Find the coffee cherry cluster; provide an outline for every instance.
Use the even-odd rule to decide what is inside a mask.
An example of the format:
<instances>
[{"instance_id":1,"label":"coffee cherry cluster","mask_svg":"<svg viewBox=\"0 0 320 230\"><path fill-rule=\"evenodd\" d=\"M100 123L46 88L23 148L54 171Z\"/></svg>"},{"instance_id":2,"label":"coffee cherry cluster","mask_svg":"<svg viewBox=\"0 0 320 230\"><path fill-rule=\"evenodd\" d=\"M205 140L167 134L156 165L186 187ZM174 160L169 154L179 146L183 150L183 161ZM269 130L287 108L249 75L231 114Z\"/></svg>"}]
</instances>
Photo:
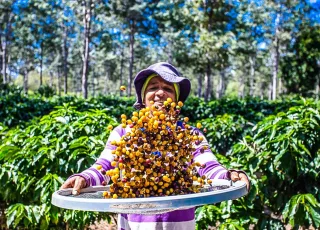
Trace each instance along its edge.
<instances>
[{"instance_id":1,"label":"coffee cherry cluster","mask_svg":"<svg viewBox=\"0 0 320 230\"><path fill-rule=\"evenodd\" d=\"M184 106L182 102L175 103L169 97L160 108L152 103L152 107L144 108L137 112L133 112L133 116L129 119L123 114L121 117L122 128L130 127L131 131L125 134L120 141L113 141L111 144L117 147L113 152L115 156L114 161L110 163L115 168L104 173L111 178L112 183L109 191L103 194L105 198L127 198L174 195L197 193L204 184L210 184L211 180L206 180L205 176L199 177L195 167L205 167L205 165L193 161L193 154L194 148L202 142L203 136L199 135L199 131L187 124L189 119L179 117L181 107ZM202 146L200 150L202 153L209 146ZM197 128L201 128L201 124L197 123ZM195 180L198 185L193 185Z\"/></svg>"}]
</instances>

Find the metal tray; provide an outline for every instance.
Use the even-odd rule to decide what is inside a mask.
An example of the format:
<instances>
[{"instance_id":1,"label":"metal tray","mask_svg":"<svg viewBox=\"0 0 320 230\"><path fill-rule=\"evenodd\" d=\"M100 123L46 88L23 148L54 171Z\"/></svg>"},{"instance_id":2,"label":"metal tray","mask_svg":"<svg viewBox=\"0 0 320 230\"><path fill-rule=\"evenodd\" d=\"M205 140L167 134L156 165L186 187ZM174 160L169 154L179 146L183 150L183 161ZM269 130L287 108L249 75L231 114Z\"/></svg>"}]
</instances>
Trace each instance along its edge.
<instances>
[{"instance_id":1,"label":"metal tray","mask_svg":"<svg viewBox=\"0 0 320 230\"><path fill-rule=\"evenodd\" d=\"M72 189L59 190L53 193L52 198L52 204L59 207L68 209L88 211L110 212L115 213L130 213L151 215L152 214L159 214L176 210L189 208L206 204L212 204L228 200L233 200L242 197L248 193L245 182L239 181L233 183L228 180L214 180L211 186L207 186L202 189L200 193L184 195L176 195L159 197L114 199L107 199L102 196L103 192L109 190L109 186L95 186L82 189L79 195L72 195Z\"/></svg>"}]
</instances>

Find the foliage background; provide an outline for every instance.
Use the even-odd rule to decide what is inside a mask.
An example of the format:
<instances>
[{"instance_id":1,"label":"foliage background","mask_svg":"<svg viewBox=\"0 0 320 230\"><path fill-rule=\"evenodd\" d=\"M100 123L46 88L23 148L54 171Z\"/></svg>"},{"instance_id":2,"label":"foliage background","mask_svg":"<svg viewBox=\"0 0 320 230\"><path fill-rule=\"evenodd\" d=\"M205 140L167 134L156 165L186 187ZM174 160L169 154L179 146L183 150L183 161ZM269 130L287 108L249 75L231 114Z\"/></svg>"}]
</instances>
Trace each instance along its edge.
<instances>
[{"instance_id":1,"label":"foliage background","mask_svg":"<svg viewBox=\"0 0 320 230\"><path fill-rule=\"evenodd\" d=\"M63 0L2 0L0 4L0 129L0 179L1 183L0 198L0 228L39 229L84 229L95 220L104 219L110 220L109 213L91 213L62 210L50 205L50 196L68 176L89 166L100 153L109 134L105 127L110 124L115 125L122 113L131 114L134 94L132 82L134 75L140 70L158 61L167 61L175 65L192 83L192 92L183 109L183 116L189 116L191 123L201 122L206 126L208 139L220 162L227 167L244 169L251 178L252 188L249 195L238 200L200 207L196 211L197 229L205 229L220 222L219 229L254 229L320 228L319 157L319 96L320 78L319 1L301 0L210 1L116 0L112 1L98 0L67 1ZM121 85L127 86L125 92L118 90Z\"/></svg>"},{"instance_id":2,"label":"foliage background","mask_svg":"<svg viewBox=\"0 0 320 230\"><path fill-rule=\"evenodd\" d=\"M243 100L235 99L225 99L206 102L202 99L190 97L185 103L182 116L189 116L191 123L201 122L207 129L206 135L212 150L222 164L229 168L244 169L250 177L252 183L250 192L246 197L233 201L222 202L218 204L198 207L196 213L197 229L206 229L219 223L218 229L246 229L253 226L257 229L285 229L285 227L300 228L320 227L320 196L319 192L320 150L320 125L319 103L312 99L294 98L272 101L249 98ZM84 99L72 96L60 97L43 97L39 94L32 96L24 96L20 89L7 87L0 101L1 107L7 109L2 111L0 127L0 180L2 188L0 192L0 200L2 211L0 222L3 228L50 229L84 229L97 220L103 219L108 221L112 218L109 213L99 213L64 210L50 205L51 195L67 177L90 166L103 150L105 142L110 132L106 127L110 124L114 126L120 121L120 113L131 114L134 98L102 96L97 98Z\"/></svg>"}]
</instances>

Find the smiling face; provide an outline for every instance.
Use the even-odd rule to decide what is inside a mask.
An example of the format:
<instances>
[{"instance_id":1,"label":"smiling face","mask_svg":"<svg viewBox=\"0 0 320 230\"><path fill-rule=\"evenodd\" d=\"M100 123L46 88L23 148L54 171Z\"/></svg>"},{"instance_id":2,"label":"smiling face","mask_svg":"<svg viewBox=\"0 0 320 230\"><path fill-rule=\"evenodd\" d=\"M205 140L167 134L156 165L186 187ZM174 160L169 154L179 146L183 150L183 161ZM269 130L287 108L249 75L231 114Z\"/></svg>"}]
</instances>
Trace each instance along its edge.
<instances>
[{"instance_id":1,"label":"smiling face","mask_svg":"<svg viewBox=\"0 0 320 230\"><path fill-rule=\"evenodd\" d=\"M172 83L167 82L160 77L161 76L156 76L151 79L148 84L145 91L145 105L146 107L150 107L153 105L149 102L153 101L155 105L161 107L163 106L163 102L167 100L166 99L170 97L175 103L176 101L176 96L175 89Z\"/></svg>"}]
</instances>

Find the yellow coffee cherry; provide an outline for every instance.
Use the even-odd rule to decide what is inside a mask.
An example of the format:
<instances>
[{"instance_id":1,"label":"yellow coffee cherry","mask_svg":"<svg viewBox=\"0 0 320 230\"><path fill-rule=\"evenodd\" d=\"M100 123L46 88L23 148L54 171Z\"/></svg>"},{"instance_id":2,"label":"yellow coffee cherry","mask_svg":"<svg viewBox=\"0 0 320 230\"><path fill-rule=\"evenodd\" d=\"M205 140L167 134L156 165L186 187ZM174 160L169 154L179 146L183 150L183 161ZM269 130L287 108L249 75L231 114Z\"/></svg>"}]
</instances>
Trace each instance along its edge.
<instances>
[{"instance_id":1,"label":"yellow coffee cherry","mask_svg":"<svg viewBox=\"0 0 320 230\"><path fill-rule=\"evenodd\" d=\"M165 110L161 110L153 104L151 112L149 107L133 112L131 117L127 118L124 114L121 117L121 127L126 128L126 124L130 126L130 130L118 141L109 142L116 147L112 152L115 157L111 164L116 169L107 171L105 175L110 176L111 181L109 197L116 198L127 198L144 197L164 195L171 195L188 194L200 191L201 186L206 183L209 184L205 177L198 178L194 167L202 167L199 163L191 163L193 159L192 151L195 151L195 141L200 142L204 140L203 136L195 135L189 125L185 124L183 128L176 125L179 118L180 110L184 103L180 102L175 102L170 98L164 101ZM193 186L190 180L199 181L200 185ZM186 117L182 120L187 123L190 120ZM177 189L175 184L179 184L179 189ZM204 150L207 147L201 146ZM185 168L185 164L190 166Z\"/></svg>"},{"instance_id":2,"label":"yellow coffee cherry","mask_svg":"<svg viewBox=\"0 0 320 230\"><path fill-rule=\"evenodd\" d=\"M101 165L97 165L96 168L98 170L102 169L102 166Z\"/></svg>"},{"instance_id":3,"label":"yellow coffee cherry","mask_svg":"<svg viewBox=\"0 0 320 230\"><path fill-rule=\"evenodd\" d=\"M133 117L138 117L139 116L138 112L135 111L132 113Z\"/></svg>"}]
</instances>

